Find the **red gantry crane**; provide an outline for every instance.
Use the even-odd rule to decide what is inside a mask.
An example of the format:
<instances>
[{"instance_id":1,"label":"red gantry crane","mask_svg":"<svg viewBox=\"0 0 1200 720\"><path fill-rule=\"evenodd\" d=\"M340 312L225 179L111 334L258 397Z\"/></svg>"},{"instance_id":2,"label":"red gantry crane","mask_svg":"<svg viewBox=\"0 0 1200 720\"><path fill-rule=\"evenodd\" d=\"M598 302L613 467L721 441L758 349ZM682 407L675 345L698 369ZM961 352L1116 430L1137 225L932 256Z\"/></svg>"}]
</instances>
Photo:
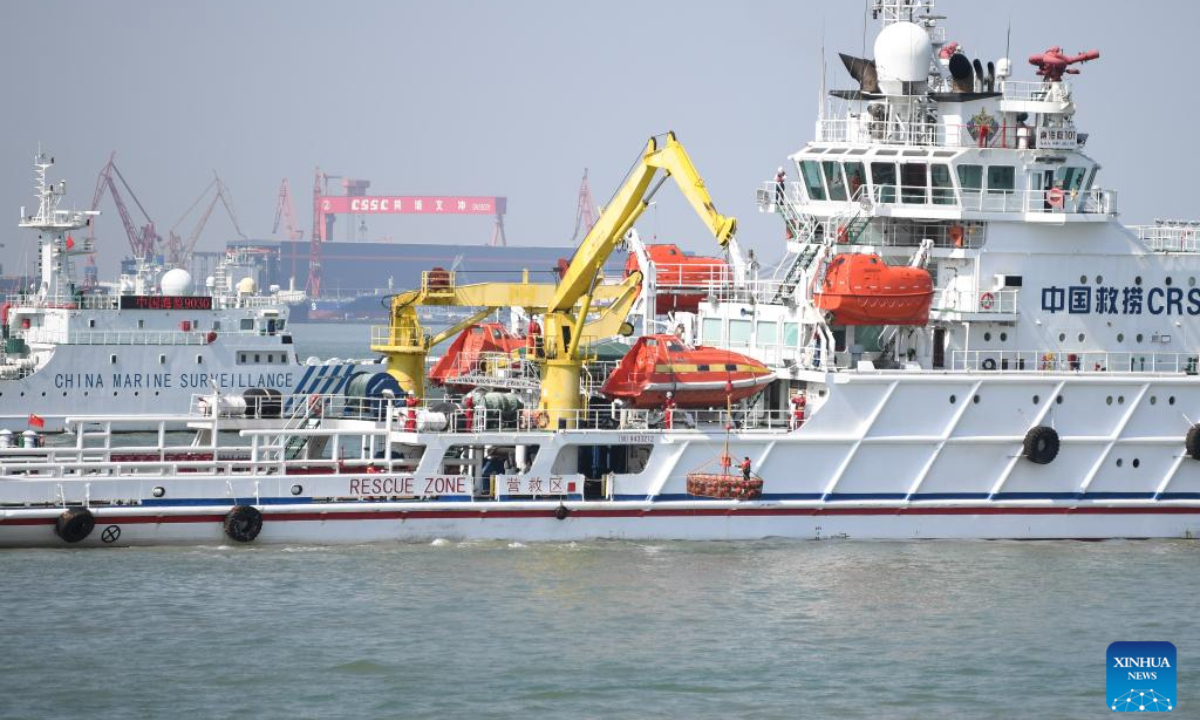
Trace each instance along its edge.
<instances>
[{"instance_id":1,"label":"red gantry crane","mask_svg":"<svg viewBox=\"0 0 1200 720\"><path fill-rule=\"evenodd\" d=\"M134 257L139 258L153 258L162 243L162 238L157 234L154 223L115 164L115 151L110 155L110 159L100 172L90 210L97 210L106 190L111 195L129 240ZM131 215L117 186L117 179L142 214L145 223L139 228ZM89 228L89 240L94 240L94 222Z\"/></svg>"}]
</instances>

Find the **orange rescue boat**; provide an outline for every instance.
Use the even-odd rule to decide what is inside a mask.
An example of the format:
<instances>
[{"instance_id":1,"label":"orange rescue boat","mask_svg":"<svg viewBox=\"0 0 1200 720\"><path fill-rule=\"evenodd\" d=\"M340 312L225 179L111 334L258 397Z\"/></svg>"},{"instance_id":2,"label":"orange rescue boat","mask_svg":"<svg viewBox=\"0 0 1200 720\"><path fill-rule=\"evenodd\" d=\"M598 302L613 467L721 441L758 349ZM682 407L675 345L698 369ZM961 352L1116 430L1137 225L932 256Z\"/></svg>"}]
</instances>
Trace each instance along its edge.
<instances>
[{"instance_id":1,"label":"orange rescue boat","mask_svg":"<svg viewBox=\"0 0 1200 720\"><path fill-rule=\"evenodd\" d=\"M468 385L458 385L453 382L458 377L476 372L481 357L486 353L512 353L525 345L525 339L510 332L502 323L491 322L473 325L465 329L452 343L444 355L438 360L430 371L429 378L434 385L461 388L471 387Z\"/></svg>"},{"instance_id":2,"label":"orange rescue boat","mask_svg":"<svg viewBox=\"0 0 1200 720\"><path fill-rule=\"evenodd\" d=\"M906 266L888 266L877 254L839 254L832 259L819 287L813 291L817 308L833 313L836 325L926 325L933 297L933 282L927 270Z\"/></svg>"},{"instance_id":3,"label":"orange rescue boat","mask_svg":"<svg viewBox=\"0 0 1200 720\"><path fill-rule=\"evenodd\" d=\"M646 245L648 256L655 269L657 295L656 302L656 314L663 314L676 311L697 312L700 304L713 288L729 284L732 276L729 264L722 258L688 255L675 244ZM630 252L625 267L625 277L641 270L636 253Z\"/></svg>"},{"instance_id":4,"label":"orange rescue boat","mask_svg":"<svg viewBox=\"0 0 1200 720\"><path fill-rule=\"evenodd\" d=\"M663 407L668 392L672 392L675 405L680 408L702 408L726 405L727 397L734 402L750 397L774 380L775 376L767 367L758 361L735 352L707 346L688 347L674 334L658 334L639 338L603 385L601 391L607 398L624 400L629 407L646 409Z\"/></svg>"}]
</instances>

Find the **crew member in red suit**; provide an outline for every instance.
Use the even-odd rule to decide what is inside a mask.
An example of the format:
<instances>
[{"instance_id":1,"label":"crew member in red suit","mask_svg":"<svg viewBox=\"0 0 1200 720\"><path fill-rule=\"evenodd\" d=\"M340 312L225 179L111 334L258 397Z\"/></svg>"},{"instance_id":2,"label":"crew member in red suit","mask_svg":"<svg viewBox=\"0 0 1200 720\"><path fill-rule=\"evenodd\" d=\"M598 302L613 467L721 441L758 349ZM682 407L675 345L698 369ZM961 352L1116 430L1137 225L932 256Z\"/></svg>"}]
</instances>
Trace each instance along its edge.
<instances>
[{"instance_id":1,"label":"crew member in red suit","mask_svg":"<svg viewBox=\"0 0 1200 720\"><path fill-rule=\"evenodd\" d=\"M792 399L793 406L792 429L795 430L799 429L805 422L806 401L806 396L802 394L796 394Z\"/></svg>"},{"instance_id":2,"label":"crew member in red suit","mask_svg":"<svg viewBox=\"0 0 1200 720\"><path fill-rule=\"evenodd\" d=\"M668 430L673 429L673 414L676 407L672 392L668 391L664 403L664 428Z\"/></svg>"},{"instance_id":3,"label":"crew member in red suit","mask_svg":"<svg viewBox=\"0 0 1200 720\"><path fill-rule=\"evenodd\" d=\"M417 428L417 408L419 405L419 401L414 392L410 391L406 399L407 415L405 423L405 431L415 432Z\"/></svg>"}]
</instances>

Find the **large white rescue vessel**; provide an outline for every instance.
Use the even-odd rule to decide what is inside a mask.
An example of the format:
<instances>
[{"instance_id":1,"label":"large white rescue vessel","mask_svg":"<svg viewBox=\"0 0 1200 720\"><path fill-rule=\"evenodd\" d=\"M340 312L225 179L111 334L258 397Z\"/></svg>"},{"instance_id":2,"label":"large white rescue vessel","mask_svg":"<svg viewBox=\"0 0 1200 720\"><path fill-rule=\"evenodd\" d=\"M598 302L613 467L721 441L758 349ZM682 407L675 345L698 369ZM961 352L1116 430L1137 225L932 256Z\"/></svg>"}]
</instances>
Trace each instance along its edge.
<instances>
[{"instance_id":1,"label":"large white rescue vessel","mask_svg":"<svg viewBox=\"0 0 1200 720\"><path fill-rule=\"evenodd\" d=\"M590 538L1190 538L1200 531L1200 380L1197 376L1200 254L1193 223L1121 224L1116 191L1100 186L1066 75L1098 52L1069 56L1057 47L1029 58L1040 78L1017 81L1009 58L980 62L947 38L928 0L875 0L874 14L884 22L871 58L843 57L859 88L834 92L810 142L782 169L758 191L759 208L782 218L788 251L771 274L742 259L732 219L719 214L674 135L651 142L556 284L458 285L449 271L428 272L421 288L395 297L390 324L372 339L403 392L359 397L317 393L288 398L270 413L213 393L193 399L193 443L171 448L165 433L147 447L117 447L109 430L128 422L179 418L81 417L57 447L39 447L35 436L0 451L0 545L380 541L443 537L566 540ZM456 391L435 402L425 398L426 353L440 340L419 326L418 306L520 307L532 319L523 349L473 353L452 376ZM726 252L722 262L670 262L673 252L644 247L631 228L655 191L658 172L675 179ZM637 362L604 362L593 340L625 333L641 313ZM597 270L622 242L638 260L620 283L601 282ZM661 407L647 407L639 390L662 394ZM711 401L722 386L727 402Z\"/></svg>"}]
</instances>

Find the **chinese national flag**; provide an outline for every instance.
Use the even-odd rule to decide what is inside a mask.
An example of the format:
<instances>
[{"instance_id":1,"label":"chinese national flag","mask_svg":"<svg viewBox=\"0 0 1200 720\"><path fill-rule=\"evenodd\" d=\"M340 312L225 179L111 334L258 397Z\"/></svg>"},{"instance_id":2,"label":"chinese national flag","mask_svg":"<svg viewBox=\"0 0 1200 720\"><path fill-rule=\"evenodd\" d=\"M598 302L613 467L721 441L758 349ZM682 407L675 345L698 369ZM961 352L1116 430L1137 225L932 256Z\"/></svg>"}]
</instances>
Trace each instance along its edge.
<instances>
[{"instance_id":1,"label":"chinese national flag","mask_svg":"<svg viewBox=\"0 0 1200 720\"><path fill-rule=\"evenodd\" d=\"M75 244L71 235L67 235L65 243L67 249L69 250L73 248Z\"/></svg>"},{"instance_id":2,"label":"chinese national flag","mask_svg":"<svg viewBox=\"0 0 1200 720\"><path fill-rule=\"evenodd\" d=\"M30 413L28 417L28 425L39 428L44 428L45 422L43 418L34 413Z\"/></svg>"}]
</instances>

